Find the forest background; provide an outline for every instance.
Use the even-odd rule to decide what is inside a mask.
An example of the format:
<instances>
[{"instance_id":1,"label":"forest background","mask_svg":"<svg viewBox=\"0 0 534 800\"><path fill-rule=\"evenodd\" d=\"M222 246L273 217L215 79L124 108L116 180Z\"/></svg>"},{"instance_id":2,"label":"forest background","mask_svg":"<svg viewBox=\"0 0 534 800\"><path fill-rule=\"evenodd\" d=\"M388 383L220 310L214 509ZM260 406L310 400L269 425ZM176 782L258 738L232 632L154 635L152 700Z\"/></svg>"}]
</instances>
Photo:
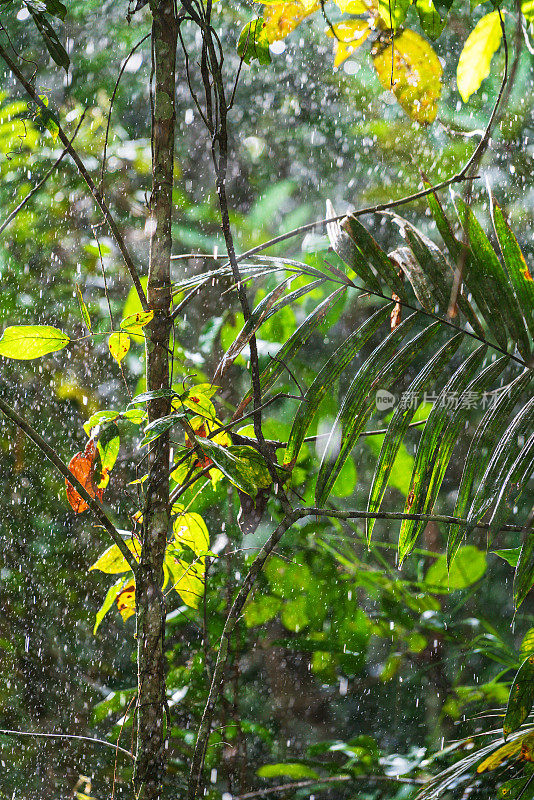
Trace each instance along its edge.
<instances>
[{"instance_id":1,"label":"forest background","mask_svg":"<svg viewBox=\"0 0 534 800\"><path fill-rule=\"evenodd\" d=\"M359 788L322 785L322 796L402 799L412 796L433 766L427 759L448 741L492 728L491 721L476 714L506 703L521 643L534 622L528 603L514 616L511 567L505 559L486 551L486 534L474 534L466 559L469 575L451 591L442 568L445 539L440 526L429 523L417 550L398 573L395 561L396 525L377 522L374 546L369 552L358 524L308 521L285 538L240 629L230 665L231 678L207 756L210 797L239 796L273 783L309 781L349 774ZM241 253L282 232L324 217L327 198L338 212L401 198L419 186L422 172L435 183L459 171L473 153L501 87L504 52L499 50L479 91L464 104L456 88L456 68L462 47L475 24L492 7L454 4L435 48L444 65L443 89L436 121L426 128L409 119L378 79L367 53L355 52L335 71L327 21L319 14L301 24L273 53L269 69L244 64L232 114L228 191L235 240ZM136 673L133 623L112 610L93 635L94 619L108 588L100 572L87 570L102 551L104 539L85 517L76 517L65 502L63 481L11 424L1 419L0 729L90 736L129 747ZM103 227L73 164L67 158L1 236L1 324L49 324L85 335L75 286L80 286L97 337L41 362L2 361L1 389L66 459L86 446L85 421L99 410L128 402L124 380L134 395L143 389L142 339L138 336L119 367L108 351L109 308L117 320L138 310L109 232ZM127 3L70 2L61 35L72 64L67 71L52 70L25 8L5 26L15 50L23 54L39 91L66 123L87 166L97 176L105 139L109 106L121 64L149 28L148 6L127 21ZM502 111L469 199L486 228L491 224L486 180L519 236L527 262L533 259L532 55L529 40L509 26L514 67ZM0 736L0 797L130 796L128 767L113 749L82 742ZM107 150L106 192L131 249L147 260L146 198L150 188L150 50L147 42L130 57L115 96ZM205 258L224 252L208 138L182 70L178 69L173 253L196 253L186 260L188 275L206 269ZM207 687L199 613L181 605L178 596L168 618L167 651L171 729L168 796L180 796ZM62 153L50 121L29 108L6 69L0 108L0 201L3 219ZM209 383L221 356L242 326L236 302L216 286L190 305L179 326L175 354L185 376ZM222 511L221 486L199 495L194 509L204 516L214 554L223 553L205 602L212 640L216 639L248 555L268 534L262 525L243 542L234 517ZM366 298L337 307L322 335L312 339L298 361L298 377L307 386L314 378L314 364L360 324L373 306ZM333 489L336 507L364 507L381 439L362 438ZM323 296L319 290L263 326L259 340L260 357L272 354ZM238 35L251 15L248 5L235 3L215 7L227 61L238 71ZM298 258L312 266L329 258L326 232L320 228L270 249L270 254ZM125 509L135 477L134 445L126 436L112 479ZM387 507L396 510L408 490L415 439L401 450ZM224 408L234 408L247 384L246 361L242 356L225 376L221 394ZM290 432L290 402L279 404L265 425L266 436L281 440ZM401 211L430 237L438 238L424 198ZM304 449L292 481L296 491L310 494L313 447ZM376 216L372 231L386 251L398 246L398 231L387 218ZM323 433L337 412L337 393L323 403L316 430ZM458 485L463 464L460 456L447 473L444 497ZM488 797L487 775L472 787L473 797ZM332 636L314 648L328 619ZM499 548L516 547L517 536L499 539ZM378 429L388 412L385 408L372 418ZM178 260L173 278L183 279L184 268ZM528 498L517 512L523 524Z\"/></svg>"}]
</instances>

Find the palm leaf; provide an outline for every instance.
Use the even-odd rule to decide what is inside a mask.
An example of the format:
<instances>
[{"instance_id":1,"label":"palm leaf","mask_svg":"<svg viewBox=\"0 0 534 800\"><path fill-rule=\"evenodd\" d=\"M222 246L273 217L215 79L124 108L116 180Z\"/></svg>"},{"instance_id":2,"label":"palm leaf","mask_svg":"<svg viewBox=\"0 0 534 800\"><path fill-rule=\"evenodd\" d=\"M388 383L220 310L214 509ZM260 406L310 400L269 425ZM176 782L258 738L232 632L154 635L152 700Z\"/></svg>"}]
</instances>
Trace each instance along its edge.
<instances>
[{"instance_id":1,"label":"palm leaf","mask_svg":"<svg viewBox=\"0 0 534 800\"><path fill-rule=\"evenodd\" d=\"M394 462L406 432L417 410L417 402L407 408L399 403L390 422L382 444L370 492L367 510L374 513L380 509ZM408 396L415 397L426 391L440 375L456 352L464 337L461 332L447 342L425 366L419 375L410 385L407 391ZM370 543L375 520L370 518L367 522L367 538Z\"/></svg>"},{"instance_id":2,"label":"palm leaf","mask_svg":"<svg viewBox=\"0 0 534 800\"><path fill-rule=\"evenodd\" d=\"M456 397L463 392L481 363L486 352L486 346L481 346L461 365L444 387L428 418L418 446L411 478L409 491L405 506L404 513L423 513L426 503L430 483L439 455L443 437L451 427L456 417L456 411L449 407L446 400L448 396ZM398 549L401 563L414 547L421 525L414 520L406 519L401 524Z\"/></svg>"},{"instance_id":3,"label":"palm leaf","mask_svg":"<svg viewBox=\"0 0 534 800\"><path fill-rule=\"evenodd\" d=\"M481 478L489 459L498 443L502 438L509 424L509 416L512 412L519 398L527 389L533 377L531 370L526 370L518 376L487 410L479 424L472 440L466 459L458 492L454 513L455 517L462 518L466 513L472 489ZM465 536L465 529L457 525L451 525L449 529L447 547L447 559L449 566Z\"/></svg>"},{"instance_id":4,"label":"palm leaf","mask_svg":"<svg viewBox=\"0 0 534 800\"><path fill-rule=\"evenodd\" d=\"M316 377L307 391L303 400L299 406L293 422L283 462L291 466L295 463L307 430L320 404L326 393L334 384L342 372L362 347L388 317L391 307L387 305L380 309L359 328L349 336L328 360Z\"/></svg>"},{"instance_id":5,"label":"palm leaf","mask_svg":"<svg viewBox=\"0 0 534 800\"><path fill-rule=\"evenodd\" d=\"M323 455L316 486L316 501L319 506L325 501L341 469L375 406L375 398L373 390L378 388L387 390L396 379L403 373L419 352L439 330L439 323L430 324L399 352L394 354L398 347L417 319L417 314L413 314L394 330L380 346L376 348L359 370L351 382L336 419ZM341 440L338 447L338 436Z\"/></svg>"}]
</instances>

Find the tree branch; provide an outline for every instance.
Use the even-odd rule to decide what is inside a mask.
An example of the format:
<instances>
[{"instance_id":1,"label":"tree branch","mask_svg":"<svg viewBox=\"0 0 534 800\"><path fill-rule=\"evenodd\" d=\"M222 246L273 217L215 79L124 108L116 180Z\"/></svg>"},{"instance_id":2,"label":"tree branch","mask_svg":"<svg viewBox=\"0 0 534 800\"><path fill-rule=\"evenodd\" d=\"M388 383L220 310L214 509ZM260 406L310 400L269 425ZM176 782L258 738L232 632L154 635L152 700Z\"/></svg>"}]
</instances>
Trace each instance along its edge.
<instances>
[{"instance_id":1,"label":"tree branch","mask_svg":"<svg viewBox=\"0 0 534 800\"><path fill-rule=\"evenodd\" d=\"M69 151L69 146L66 146L49 170L45 174L41 180L36 184L13 211L8 216L0 227L0 234L2 234L5 229L15 218L33 196L39 191L56 169L64 157ZM84 110L74 133L68 144L72 146L85 116L86 110Z\"/></svg>"},{"instance_id":2,"label":"tree branch","mask_svg":"<svg viewBox=\"0 0 534 800\"><path fill-rule=\"evenodd\" d=\"M120 230L111 213L109 208L78 154L72 145L58 121L55 120L58 125L58 137L73 160L101 211L114 237L139 297L143 310L148 312L149 306L138 273ZM0 43L0 55L33 102L45 113L50 114L49 110L32 85L24 76L15 62Z\"/></svg>"},{"instance_id":3,"label":"tree branch","mask_svg":"<svg viewBox=\"0 0 534 800\"><path fill-rule=\"evenodd\" d=\"M79 735L59 733L48 733L24 731L18 731L6 729L0 729L0 735L39 738L44 738L72 740L78 740L95 744L99 744L111 748L117 752L121 752L133 759L133 754L129 751L119 745L96 738Z\"/></svg>"},{"instance_id":4,"label":"tree branch","mask_svg":"<svg viewBox=\"0 0 534 800\"><path fill-rule=\"evenodd\" d=\"M137 569L137 562L119 533L98 502L87 491L69 469L66 463L60 458L56 452L42 436L19 414L0 397L0 411L23 431L54 465L57 469L74 488L87 504L93 513L108 533L126 560L135 576Z\"/></svg>"}]
</instances>

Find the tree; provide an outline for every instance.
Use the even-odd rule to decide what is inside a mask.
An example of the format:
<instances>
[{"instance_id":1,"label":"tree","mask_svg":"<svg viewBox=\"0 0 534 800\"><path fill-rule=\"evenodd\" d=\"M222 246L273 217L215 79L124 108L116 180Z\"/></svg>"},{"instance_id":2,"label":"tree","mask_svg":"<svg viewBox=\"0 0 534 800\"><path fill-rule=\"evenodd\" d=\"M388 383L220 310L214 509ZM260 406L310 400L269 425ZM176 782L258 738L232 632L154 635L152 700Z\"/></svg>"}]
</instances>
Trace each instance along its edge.
<instances>
[{"instance_id":1,"label":"tree","mask_svg":"<svg viewBox=\"0 0 534 800\"><path fill-rule=\"evenodd\" d=\"M241 60L235 76L224 71L225 48L211 4L184 3L179 10L168 0L150 3L153 83L151 193L148 209L150 256L146 282L105 196L106 136L100 181L89 173L63 123L25 74L18 57L2 44L0 54L41 117L40 121L64 148L52 168L56 170L67 155L73 160L114 239L136 294L117 329L109 306L108 348L120 368L133 340L145 339L146 384L125 408L96 411L86 423L87 444L67 465L35 429L2 399L1 411L34 441L65 478L68 500L77 514L90 509L113 542L92 567L121 577L109 590L96 622L116 603L124 619L135 613L137 636L135 795L148 799L162 796L170 719L165 682L166 585L176 590L187 607L199 608L209 567L216 571L218 554L210 549L206 525L193 504L202 479L209 477L214 489L227 486L229 524L234 526L237 501L241 531L250 536L269 509L273 528L226 608L209 689L191 758L188 797L202 796L204 766L215 712L228 676L228 659L243 611L250 627L285 613L286 627L298 634L310 612L300 601L290 605L284 567L270 557L284 535L303 519L367 520L367 542L371 544L375 519L402 520L398 552L401 562L409 555L428 522L450 525L446 569L462 564L457 580L462 587L462 569L479 559L479 550L460 549L463 537L476 530L525 532L525 542L517 560L515 601L518 608L533 584L530 533L526 507L511 527L505 523L532 470L532 401L525 401L531 381L532 280L518 243L498 205L491 212L502 260L464 198L456 201L461 234L455 232L435 193L452 184L470 185L490 138L507 85L508 54L502 10L491 11L475 28L460 58L459 81L468 74L463 99L476 90L502 38L505 46L506 67L500 91L480 142L460 169L436 185L427 185L406 197L337 216L331 207L324 221L337 262L319 259L314 263L261 255L267 247L316 227L317 221L237 255L228 198L229 121L243 63L269 61L269 45L321 6L267 5L263 19L246 22L237 45ZM176 97L175 63L181 47L189 92L209 136L226 260L220 268L172 283L171 279ZM372 57L382 85L391 87L402 108L422 125L434 121L441 71L437 58L416 32L399 29L408 8L339 7L355 17L328 27L335 41L337 66L353 42L344 33L373 36ZM175 382L174 329L192 299L220 279L229 279L239 301L241 317L231 344L207 381ZM403 380L407 395L388 423L365 510L330 507L330 496L374 410L391 400L390 389ZM137 475L138 499L127 532L119 528L101 502L113 489L112 471L121 439L118 423L144 427L142 439L144 475ZM310 388L303 391L291 364L313 333L333 327L349 292L368 294L369 314L311 376ZM352 375L319 463L305 466L306 481L313 479L315 502L292 503L299 494L298 466L303 443L329 387L344 375L361 349L369 354ZM409 221L393 216L407 244L387 253L358 219L367 214L384 212L425 197L448 252L447 256ZM431 391L449 369L420 437L403 511L382 512L382 502L422 395ZM481 417L465 462L453 514L433 514L454 445L475 400L496 395L497 399ZM33 359L77 344L54 325L8 326L0 342L0 353L7 358ZM257 341L259 331L315 290L321 293L316 307L284 336L279 352L263 364ZM61 70L69 68L69 57L50 22L66 16L63 4L45 2L43 7L25 4L52 59ZM236 399L231 419L221 423L212 398L246 347L249 351L250 383ZM511 697L505 728L514 732L528 715L532 701L527 656L515 682L522 690ZM268 439L264 430L266 409L275 401L297 401L287 441ZM264 276L275 281L252 309L246 281ZM267 565L271 592L246 606L251 592ZM448 7L418 7L423 30ZM78 287L79 310L89 336L93 336L91 316ZM265 397L286 372L296 387ZM302 766L284 773L295 778L317 778ZM444 587L438 565L427 585ZM361 629L345 632L357 640L368 638L363 620ZM370 760L374 758L371 745L360 743ZM314 655L330 652L316 643ZM488 347L501 358L487 360ZM198 52L190 32L198 32ZM498 392L501 377L508 392ZM414 312L401 322L405 308Z\"/></svg>"}]
</instances>

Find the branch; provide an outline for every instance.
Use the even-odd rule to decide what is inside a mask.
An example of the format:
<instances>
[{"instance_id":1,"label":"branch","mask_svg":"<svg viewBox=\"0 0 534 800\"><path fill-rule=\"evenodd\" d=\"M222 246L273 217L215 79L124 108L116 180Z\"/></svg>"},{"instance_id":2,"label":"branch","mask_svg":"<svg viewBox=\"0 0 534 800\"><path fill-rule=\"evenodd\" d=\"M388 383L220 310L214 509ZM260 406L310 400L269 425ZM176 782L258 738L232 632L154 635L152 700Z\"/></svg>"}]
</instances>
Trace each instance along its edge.
<instances>
[{"instance_id":1,"label":"branch","mask_svg":"<svg viewBox=\"0 0 534 800\"><path fill-rule=\"evenodd\" d=\"M204 710L198 733L191 765L188 792L188 800L195 800L199 795L203 766L215 707L223 687L225 670L231 636L251 590L266 561L285 533L298 517L294 515L288 515L278 526L261 549L252 564L231 607L225 623L219 645L219 649L208 698Z\"/></svg>"},{"instance_id":2,"label":"branch","mask_svg":"<svg viewBox=\"0 0 534 800\"><path fill-rule=\"evenodd\" d=\"M423 198L456 183L472 180L476 177L468 173L475 169L487 148L508 79L508 53L507 44L501 12L499 11L501 23L505 53L505 67L499 93L482 137L474 152L462 169L449 178L439 183L399 199L352 211L345 214L326 218L306 224L280 235L246 251L237 257L238 262L263 250L320 226L322 227L330 223L339 221L349 216L356 217L378 213L398 207Z\"/></svg>"},{"instance_id":3,"label":"branch","mask_svg":"<svg viewBox=\"0 0 534 800\"><path fill-rule=\"evenodd\" d=\"M139 275L131 257L121 232L111 213L109 208L78 154L75 150L58 121L54 120L58 126L58 137L75 163L80 173L102 213L114 237L139 297L143 310L148 312L149 308L146 296L140 281ZM14 61L0 43L0 55L33 102L45 113L50 114L49 110L34 88L24 76Z\"/></svg>"},{"instance_id":4,"label":"branch","mask_svg":"<svg viewBox=\"0 0 534 800\"><path fill-rule=\"evenodd\" d=\"M118 752L119 751L133 759L134 757L132 753L119 745L99 739L80 735L57 733L46 733L10 730L6 729L0 729L0 735L13 736L22 736L41 738L66 739L79 740L89 742L96 744L100 744L104 746L109 747Z\"/></svg>"},{"instance_id":5,"label":"branch","mask_svg":"<svg viewBox=\"0 0 534 800\"><path fill-rule=\"evenodd\" d=\"M264 788L246 793L242 795L232 797L232 800L250 800L270 794L314 786L319 786L326 783L358 781L383 782L411 785L426 785L427 781L420 779L413 779L397 776L365 774L360 774L356 775L345 775L324 777L313 780L305 780L283 784L276 786Z\"/></svg>"},{"instance_id":6,"label":"branch","mask_svg":"<svg viewBox=\"0 0 534 800\"><path fill-rule=\"evenodd\" d=\"M86 110L84 111L74 133L67 146L63 150L52 166L45 174L39 183L35 185L19 204L8 216L0 227L0 235L10 223L19 213L31 198L33 196L38 192L53 173L64 157L69 151L69 147L73 144L85 116Z\"/></svg>"},{"instance_id":7,"label":"branch","mask_svg":"<svg viewBox=\"0 0 534 800\"><path fill-rule=\"evenodd\" d=\"M121 536L96 499L91 496L69 469L66 463L60 458L56 452L42 436L20 415L0 397L0 411L23 431L54 465L57 469L74 488L87 504L93 513L111 537L113 541L117 546L135 575L137 570L137 563L133 555L123 540Z\"/></svg>"}]
</instances>

